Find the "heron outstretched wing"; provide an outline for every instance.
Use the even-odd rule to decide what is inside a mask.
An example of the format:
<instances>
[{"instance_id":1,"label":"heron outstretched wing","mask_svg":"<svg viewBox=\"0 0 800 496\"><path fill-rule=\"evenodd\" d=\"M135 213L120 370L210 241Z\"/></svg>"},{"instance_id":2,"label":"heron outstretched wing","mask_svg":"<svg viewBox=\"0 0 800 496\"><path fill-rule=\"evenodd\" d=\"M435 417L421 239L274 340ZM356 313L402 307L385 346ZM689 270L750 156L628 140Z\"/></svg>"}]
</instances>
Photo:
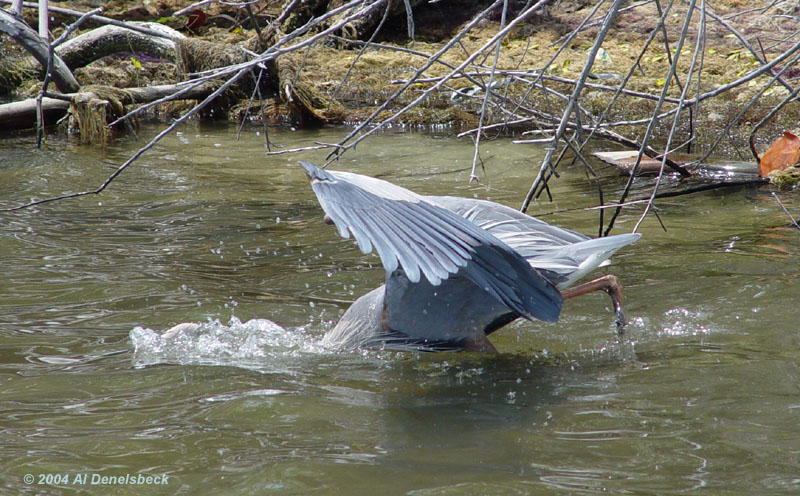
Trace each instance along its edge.
<instances>
[{"instance_id":1,"label":"heron outstretched wing","mask_svg":"<svg viewBox=\"0 0 800 496\"><path fill-rule=\"evenodd\" d=\"M619 249L639 239L641 234L623 234L594 238L557 226L545 222L505 206L489 201L476 199L444 196L432 196L427 199L463 217L502 241L526 259L530 265L537 269L559 288L568 287L596 267L608 264L607 260Z\"/></svg>"},{"instance_id":2,"label":"heron outstretched wing","mask_svg":"<svg viewBox=\"0 0 800 496\"><path fill-rule=\"evenodd\" d=\"M559 291L512 249L494 236L460 216L406 189L378 179L351 173L323 170L310 163L301 161L322 208L333 221L342 237L348 238L351 231L362 252L369 253L374 246L386 271L390 274L400 266L411 283L418 283L422 274L434 286L459 271L481 289L525 318L552 321L558 320L562 301Z\"/></svg>"}]
</instances>

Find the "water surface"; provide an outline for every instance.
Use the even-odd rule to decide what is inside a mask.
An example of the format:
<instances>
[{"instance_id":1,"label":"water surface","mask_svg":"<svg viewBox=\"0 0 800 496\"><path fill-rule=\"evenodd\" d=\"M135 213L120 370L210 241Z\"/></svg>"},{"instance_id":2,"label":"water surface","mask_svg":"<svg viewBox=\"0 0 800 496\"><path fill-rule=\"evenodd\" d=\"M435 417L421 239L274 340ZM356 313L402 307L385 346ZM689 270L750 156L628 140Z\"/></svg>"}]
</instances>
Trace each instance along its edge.
<instances>
[{"instance_id":1,"label":"water surface","mask_svg":"<svg viewBox=\"0 0 800 496\"><path fill-rule=\"evenodd\" d=\"M800 276L800 236L768 193L743 189L665 200L658 207L667 232L654 219L643 223L643 238L617 255L611 268L625 286L630 324L624 339L617 339L607 297L600 293L568 301L558 324L516 322L491 337L501 356L459 354L333 353L317 343L352 300L381 283L383 276L377 256L365 256L323 223L321 211L296 160L323 161L324 151L266 157L263 137L253 129L235 141L235 129L191 125L165 139L116 180L105 193L0 215L0 444L0 487L7 494L319 494L764 494L793 494L800 490L800 363L797 298ZM397 133L377 136L345 155L335 168L378 176L426 194L449 194L487 198L517 207L531 182L543 151L502 140L484 143L481 184L468 184L471 143L433 134ZM139 142L125 137L105 147L82 147L55 136L38 152L30 136L4 137L0 176L0 199L5 207L30 199L94 188L156 131L145 129ZM591 235L597 232L596 196L582 169L574 167L552 184L555 201L534 203L529 213ZM345 131L290 132L272 131L274 143L288 148L338 140ZM204 323L200 332L169 349L159 348L157 333L187 320ZM168 484L112 487L91 483L91 476L166 475ZM600 169L608 197L624 184L612 170ZM617 233L630 231L640 211L631 209L618 222ZM800 213L800 200L790 193L780 195L789 210ZM37 483L45 474L67 474L65 482Z\"/></svg>"}]
</instances>

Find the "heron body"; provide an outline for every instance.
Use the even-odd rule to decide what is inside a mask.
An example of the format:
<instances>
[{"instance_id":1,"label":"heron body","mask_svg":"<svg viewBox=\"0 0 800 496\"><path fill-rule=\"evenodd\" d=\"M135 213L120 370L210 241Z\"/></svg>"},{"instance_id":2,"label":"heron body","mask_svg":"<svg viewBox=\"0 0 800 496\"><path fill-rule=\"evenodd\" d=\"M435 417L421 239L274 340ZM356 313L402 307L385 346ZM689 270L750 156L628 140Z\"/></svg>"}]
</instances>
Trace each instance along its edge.
<instances>
[{"instance_id":1,"label":"heron body","mask_svg":"<svg viewBox=\"0 0 800 496\"><path fill-rule=\"evenodd\" d=\"M324 338L325 345L347 349L364 347L403 350L445 350L496 351L486 336L518 318L556 322L564 299L597 289L611 293L619 325L624 321L621 305L621 289L612 275L575 287L571 285L590 271L604 263L618 249L637 240L640 234L625 234L593 239L572 231L553 226L512 209L489 201L443 196L423 196L385 181L353 173L323 170L307 162L300 162L323 209L342 237L348 238L351 232L363 253L376 250L386 271L385 284L361 297L347 310L340 321Z\"/></svg>"}]
</instances>

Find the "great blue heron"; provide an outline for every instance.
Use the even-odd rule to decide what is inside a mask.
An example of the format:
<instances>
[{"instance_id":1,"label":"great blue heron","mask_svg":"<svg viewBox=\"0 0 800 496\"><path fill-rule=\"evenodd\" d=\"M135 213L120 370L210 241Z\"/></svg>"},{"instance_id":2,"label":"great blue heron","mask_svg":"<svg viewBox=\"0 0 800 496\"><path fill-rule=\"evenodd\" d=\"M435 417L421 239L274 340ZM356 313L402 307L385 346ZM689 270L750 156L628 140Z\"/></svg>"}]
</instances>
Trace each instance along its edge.
<instances>
[{"instance_id":1,"label":"great blue heron","mask_svg":"<svg viewBox=\"0 0 800 496\"><path fill-rule=\"evenodd\" d=\"M335 226L344 239L352 232L362 252L367 253L375 247L386 271L385 284L361 297L352 304L335 327L324 338L324 343L341 348L365 347L404 350L460 350L497 352L486 336L520 317L530 320L557 321L564 299L601 289L611 296L619 330L624 324L621 287L615 275L607 275L574 287L573 283L604 262L618 249L637 240L641 234L624 234L593 239L578 233L551 225L491 201L443 196L424 196L382 180L348 172L323 170L310 163L300 161L325 214L325 222Z\"/></svg>"}]
</instances>

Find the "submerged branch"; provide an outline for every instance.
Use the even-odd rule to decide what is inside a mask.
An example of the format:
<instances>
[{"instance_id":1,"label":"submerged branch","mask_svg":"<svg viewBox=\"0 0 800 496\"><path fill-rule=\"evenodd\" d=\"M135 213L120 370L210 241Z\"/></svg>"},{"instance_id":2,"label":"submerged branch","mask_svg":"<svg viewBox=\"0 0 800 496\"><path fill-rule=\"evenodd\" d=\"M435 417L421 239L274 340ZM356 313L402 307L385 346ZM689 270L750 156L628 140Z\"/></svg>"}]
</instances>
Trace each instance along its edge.
<instances>
[{"instance_id":1,"label":"submerged branch","mask_svg":"<svg viewBox=\"0 0 800 496\"><path fill-rule=\"evenodd\" d=\"M772 192L772 195L780 207L789 218L791 220L792 224L796 229L800 230L800 224L798 224L798 219L797 221L783 204L775 192Z\"/></svg>"}]
</instances>

